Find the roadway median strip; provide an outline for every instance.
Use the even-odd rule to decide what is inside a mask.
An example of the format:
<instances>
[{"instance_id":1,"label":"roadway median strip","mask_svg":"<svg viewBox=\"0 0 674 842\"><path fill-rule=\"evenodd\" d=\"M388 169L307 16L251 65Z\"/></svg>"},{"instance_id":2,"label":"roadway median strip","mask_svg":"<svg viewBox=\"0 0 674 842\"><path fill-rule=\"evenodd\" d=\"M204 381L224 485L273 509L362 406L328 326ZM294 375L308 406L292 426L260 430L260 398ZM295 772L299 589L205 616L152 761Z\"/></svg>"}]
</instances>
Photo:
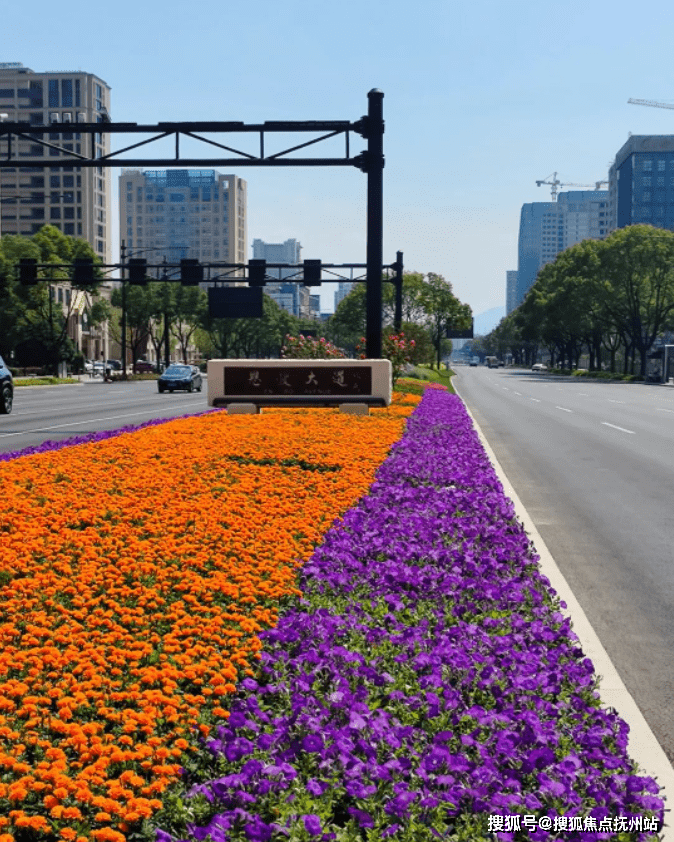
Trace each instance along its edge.
<instances>
[{"instance_id":1,"label":"roadway median strip","mask_svg":"<svg viewBox=\"0 0 674 842\"><path fill-rule=\"evenodd\" d=\"M631 434L635 434L635 431L632 431L607 422L601 422L602 424L623 432Z\"/></svg>"}]
</instances>

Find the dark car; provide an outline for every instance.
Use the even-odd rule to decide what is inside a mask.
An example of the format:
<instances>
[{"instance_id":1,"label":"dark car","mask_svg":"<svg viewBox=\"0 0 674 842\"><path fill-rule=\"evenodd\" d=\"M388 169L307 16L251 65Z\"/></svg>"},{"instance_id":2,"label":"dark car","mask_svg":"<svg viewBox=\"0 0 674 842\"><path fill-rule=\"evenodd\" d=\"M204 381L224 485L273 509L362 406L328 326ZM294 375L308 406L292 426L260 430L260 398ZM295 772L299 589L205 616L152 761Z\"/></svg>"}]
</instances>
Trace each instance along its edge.
<instances>
[{"instance_id":1,"label":"dark car","mask_svg":"<svg viewBox=\"0 0 674 842\"><path fill-rule=\"evenodd\" d=\"M137 373L152 373L156 371L156 367L153 363L143 360L138 360L135 365L135 369Z\"/></svg>"},{"instance_id":2,"label":"dark car","mask_svg":"<svg viewBox=\"0 0 674 842\"><path fill-rule=\"evenodd\" d=\"M161 393L165 391L171 391L183 389L189 392L197 391L201 392L202 388L202 377L198 367L185 364L172 364L164 371L158 379L158 391Z\"/></svg>"},{"instance_id":3,"label":"dark car","mask_svg":"<svg viewBox=\"0 0 674 842\"><path fill-rule=\"evenodd\" d=\"M13 401L13 379L10 371L0 356L0 414L7 414L11 413Z\"/></svg>"}]
</instances>

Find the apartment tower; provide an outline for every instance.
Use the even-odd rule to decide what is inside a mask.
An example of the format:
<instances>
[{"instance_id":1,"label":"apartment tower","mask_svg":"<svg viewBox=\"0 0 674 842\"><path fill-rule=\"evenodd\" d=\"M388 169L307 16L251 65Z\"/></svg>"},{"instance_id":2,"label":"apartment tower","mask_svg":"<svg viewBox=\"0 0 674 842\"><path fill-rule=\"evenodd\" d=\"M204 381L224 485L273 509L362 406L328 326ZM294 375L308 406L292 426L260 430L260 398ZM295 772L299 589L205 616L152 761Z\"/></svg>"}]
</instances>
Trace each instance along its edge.
<instances>
[{"instance_id":1,"label":"apartment tower","mask_svg":"<svg viewBox=\"0 0 674 842\"><path fill-rule=\"evenodd\" d=\"M108 121L110 109L110 88L103 80L92 74L79 71L35 72L19 63L0 63L0 119L8 122L23 121L35 125L52 125L53 132L18 140L13 148L25 162L25 167L2 167L0 174L0 233L30 236L46 224L52 224L65 234L86 240L103 263L112 263L109 173L104 167L59 166L59 150L42 146L38 139L71 151L90 154L90 136L77 131L77 122L94 123ZM95 151L100 156L109 152L109 136L99 134L94 136ZM31 158L54 157L53 167L31 167ZM6 152L6 140L0 152Z\"/></svg>"}]
</instances>

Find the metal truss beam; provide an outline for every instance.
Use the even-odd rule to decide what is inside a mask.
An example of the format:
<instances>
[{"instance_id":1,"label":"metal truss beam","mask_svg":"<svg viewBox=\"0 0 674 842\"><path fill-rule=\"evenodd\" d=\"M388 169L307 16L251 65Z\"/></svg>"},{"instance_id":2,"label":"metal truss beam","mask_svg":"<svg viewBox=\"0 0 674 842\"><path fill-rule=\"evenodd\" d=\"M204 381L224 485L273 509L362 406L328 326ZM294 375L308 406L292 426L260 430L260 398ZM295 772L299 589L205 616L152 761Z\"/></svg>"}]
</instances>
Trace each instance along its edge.
<instances>
[{"instance_id":1,"label":"metal truss beam","mask_svg":"<svg viewBox=\"0 0 674 842\"><path fill-rule=\"evenodd\" d=\"M366 276L367 288L366 345L368 358L380 358L382 354L382 282L384 130L383 109L383 92L373 89L368 92L368 114L355 121L270 121L248 125L241 122L163 122L148 124L103 122L99 123L54 123L38 126L25 122L0 122L0 167L52 167L56 166L149 168L168 167L202 167L354 166L367 174L367 237ZM345 135L345 155L340 158L286 158L291 153L339 135ZM196 133L257 133L259 137L259 155L254 155L200 136ZM265 155L265 138L269 133L324 132L322 136L269 155ZM180 137L188 137L238 156L233 158L180 158ZM174 136L176 155L172 158L137 159L120 157L123 153ZM112 134L150 134L154 136L105 155L96 153L96 136ZM77 153L45 140L43 136L51 134L78 133L89 137L88 151ZM17 140L29 141L46 149L57 150L59 155L43 158L19 153ZM367 149L354 156L350 154L349 136L352 131L367 139Z\"/></svg>"}]
</instances>

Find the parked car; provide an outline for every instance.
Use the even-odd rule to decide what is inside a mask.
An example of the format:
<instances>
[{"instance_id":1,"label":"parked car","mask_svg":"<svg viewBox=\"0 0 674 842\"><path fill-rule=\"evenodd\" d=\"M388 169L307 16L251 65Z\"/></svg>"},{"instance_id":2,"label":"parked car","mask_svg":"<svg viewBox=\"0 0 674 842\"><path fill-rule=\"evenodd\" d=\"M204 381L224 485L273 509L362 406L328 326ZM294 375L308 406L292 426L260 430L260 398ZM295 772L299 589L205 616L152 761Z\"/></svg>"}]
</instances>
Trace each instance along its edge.
<instances>
[{"instance_id":1,"label":"parked car","mask_svg":"<svg viewBox=\"0 0 674 842\"><path fill-rule=\"evenodd\" d=\"M7 414L11 413L13 401L13 378L11 373L1 356L0 358L0 414Z\"/></svg>"},{"instance_id":2,"label":"parked car","mask_svg":"<svg viewBox=\"0 0 674 842\"><path fill-rule=\"evenodd\" d=\"M164 371L158 379L158 390L161 394L165 391L174 391L179 389L183 389L189 392L197 391L201 392L202 388L202 377L198 367L184 364L172 364Z\"/></svg>"},{"instance_id":3,"label":"parked car","mask_svg":"<svg viewBox=\"0 0 674 842\"><path fill-rule=\"evenodd\" d=\"M532 371L536 372L537 371L547 371L548 369L547 365L541 363L537 363L532 366Z\"/></svg>"},{"instance_id":4,"label":"parked car","mask_svg":"<svg viewBox=\"0 0 674 842\"><path fill-rule=\"evenodd\" d=\"M135 369L137 373L152 373L156 370L156 366L152 363L145 360L137 360L135 365Z\"/></svg>"},{"instance_id":5,"label":"parked car","mask_svg":"<svg viewBox=\"0 0 674 842\"><path fill-rule=\"evenodd\" d=\"M505 367L505 363L503 360L499 360L498 363L498 367Z\"/></svg>"},{"instance_id":6,"label":"parked car","mask_svg":"<svg viewBox=\"0 0 674 842\"><path fill-rule=\"evenodd\" d=\"M86 373L92 374L94 370L94 363L92 360L86 359L84 363L84 369Z\"/></svg>"}]
</instances>

